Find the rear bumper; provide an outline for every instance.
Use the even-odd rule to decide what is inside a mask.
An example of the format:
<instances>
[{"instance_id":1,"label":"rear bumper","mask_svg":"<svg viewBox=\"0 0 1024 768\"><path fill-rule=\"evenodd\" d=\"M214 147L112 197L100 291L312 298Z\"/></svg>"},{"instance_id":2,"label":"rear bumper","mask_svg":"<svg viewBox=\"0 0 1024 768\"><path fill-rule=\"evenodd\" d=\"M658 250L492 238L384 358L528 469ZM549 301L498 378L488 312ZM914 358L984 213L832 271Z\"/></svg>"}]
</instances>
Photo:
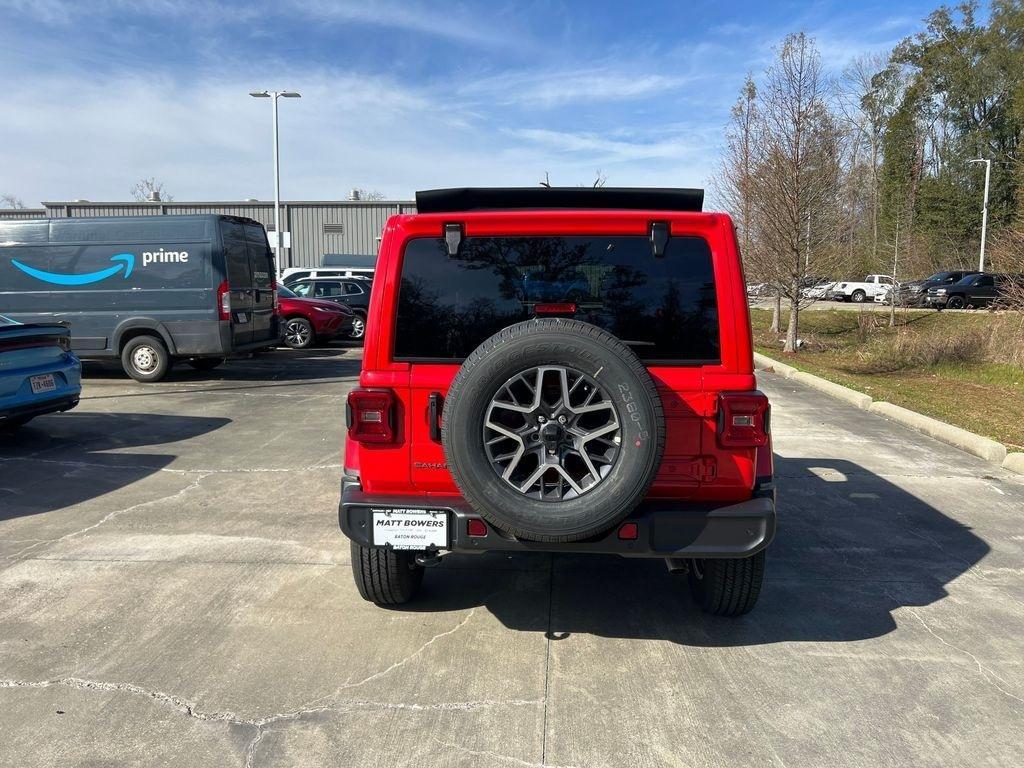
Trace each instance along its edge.
<instances>
[{"instance_id":1,"label":"rear bumper","mask_svg":"<svg viewBox=\"0 0 1024 768\"><path fill-rule=\"evenodd\" d=\"M79 402L79 394L67 395L50 399L1 408L0 409L0 423L7 419L28 416L35 416L66 411L76 407Z\"/></svg>"},{"instance_id":2,"label":"rear bumper","mask_svg":"<svg viewBox=\"0 0 1024 768\"><path fill-rule=\"evenodd\" d=\"M488 523L486 536L472 537L468 535L468 521L482 518L460 497L370 496L362 492L358 479L346 477L343 482L338 521L343 533L361 546L371 546L371 510L414 507L447 511L449 518L448 550L461 553L492 551L533 551L610 554L632 557L678 558L731 558L751 556L767 547L773 539L776 528L775 492L771 486L763 486L750 500L725 506L705 503L657 500L644 502L624 522L637 523L637 537L632 540L619 539L620 524L595 539L566 543L537 542L517 539L497 530Z\"/></svg>"}]
</instances>

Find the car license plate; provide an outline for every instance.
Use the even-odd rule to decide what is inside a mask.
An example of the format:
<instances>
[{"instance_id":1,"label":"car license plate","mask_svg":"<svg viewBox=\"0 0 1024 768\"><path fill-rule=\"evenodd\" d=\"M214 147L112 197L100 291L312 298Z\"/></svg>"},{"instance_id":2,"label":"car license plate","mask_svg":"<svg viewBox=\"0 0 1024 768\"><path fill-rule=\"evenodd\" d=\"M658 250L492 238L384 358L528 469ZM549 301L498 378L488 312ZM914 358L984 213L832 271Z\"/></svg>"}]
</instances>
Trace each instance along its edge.
<instances>
[{"instance_id":1,"label":"car license plate","mask_svg":"<svg viewBox=\"0 0 1024 768\"><path fill-rule=\"evenodd\" d=\"M423 550L431 547L444 548L448 546L448 512L437 510L393 508L395 509L371 509L373 532L373 543L378 546L389 545L394 549Z\"/></svg>"},{"instance_id":2,"label":"car license plate","mask_svg":"<svg viewBox=\"0 0 1024 768\"><path fill-rule=\"evenodd\" d=\"M30 377L30 383L31 389L34 394L38 394L55 391L57 387L53 374L43 374Z\"/></svg>"},{"instance_id":3,"label":"car license plate","mask_svg":"<svg viewBox=\"0 0 1024 768\"><path fill-rule=\"evenodd\" d=\"M238 312L236 316L237 322L243 324L248 322L248 315L244 312Z\"/></svg>"}]
</instances>

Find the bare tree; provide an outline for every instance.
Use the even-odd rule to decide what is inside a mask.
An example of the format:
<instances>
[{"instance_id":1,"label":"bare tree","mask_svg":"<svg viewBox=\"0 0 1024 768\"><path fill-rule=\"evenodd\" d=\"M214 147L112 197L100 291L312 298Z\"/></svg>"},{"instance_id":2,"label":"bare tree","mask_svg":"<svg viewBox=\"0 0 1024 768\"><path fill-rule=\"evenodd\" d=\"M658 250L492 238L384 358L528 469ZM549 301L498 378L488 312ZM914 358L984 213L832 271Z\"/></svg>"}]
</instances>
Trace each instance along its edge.
<instances>
[{"instance_id":1,"label":"bare tree","mask_svg":"<svg viewBox=\"0 0 1024 768\"><path fill-rule=\"evenodd\" d=\"M772 332L779 332L781 293L779 288L771 283L771 275L764 274L760 268L761 262L755 255L756 240L752 237L754 226L753 195L753 177L756 161L755 149L759 141L760 121L757 100L757 88L752 76L748 74L737 100L731 110L731 121L726 130L726 149L719 172L715 179L719 195L725 206L732 214L739 237L741 253L744 258L748 278L772 285L772 293L775 299L771 328Z\"/></svg>"},{"instance_id":2,"label":"bare tree","mask_svg":"<svg viewBox=\"0 0 1024 768\"><path fill-rule=\"evenodd\" d=\"M784 351L796 353L802 290L809 276L830 274L838 252L835 236L840 210L840 162L843 148L841 131L828 105L829 88L814 41L803 33L787 35L765 75L750 182L752 237L757 243L751 256L759 273L776 285L789 303L789 321Z\"/></svg>"},{"instance_id":3,"label":"bare tree","mask_svg":"<svg viewBox=\"0 0 1024 768\"><path fill-rule=\"evenodd\" d=\"M0 208L17 209L24 209L26 206L21 198L11 194L3 193L5 194L0 194Z\"/></svg>"},{"instance_id":4,"label":"bare tree","mask_svg":"<svg viewBox=\"0 0 1024 768\"><path fill-rule=\"evenodd\" d=\"M141 179L132 186L130 193L133 199L138 202L157 201L169 202L174 200L173 196L166 192L163 182L159 181L154 177Z\"/></svg>"},{"instance_id":5,"label":"bare tree","mask_svg":"<svg viewBox=\"0 0 1024 768\"><path fill-rule=\"evenodd\" d=\"M593 188L599 188L605 186L607 178L599 168L596 172L594 181L589 186ZM543 180L539 181L539 185L546 188L551 188L552 184L550 178L549 172L545 170ZM589 185L580 184L579 186L587 186Z\"/></svg>"}]
</instances>

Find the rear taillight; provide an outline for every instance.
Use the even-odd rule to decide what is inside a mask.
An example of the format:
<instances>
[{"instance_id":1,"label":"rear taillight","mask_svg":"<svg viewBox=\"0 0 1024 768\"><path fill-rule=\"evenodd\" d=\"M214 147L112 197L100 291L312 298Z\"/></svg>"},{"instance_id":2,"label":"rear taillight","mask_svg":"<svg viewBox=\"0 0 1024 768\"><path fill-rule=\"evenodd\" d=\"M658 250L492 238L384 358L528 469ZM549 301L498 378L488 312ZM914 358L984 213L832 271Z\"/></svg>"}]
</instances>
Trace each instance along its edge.
<instances>
[{"instance_id":1,"label":"rear taillight","mask_svg":"<svg viewBox=\"0 0 1024 768\"><path fill-rule=\"evenodd\" d=\"M718 444L724 448L762 447L767 444L770 431L770 407L766 396L759 392L726 392L719 395L718 432Z\"/></svg>"},{"instance_id":2,"label":"rear taillight","mask_svg":"<svg viewBox=\"0 0 1024 768\"><path fill-rule=\"evenodd\" d=\"M276 279L271 282L270 289L272 293L273 301L272 307L275 314L279 314L279 304Z\"/></svg>"},{"instance_id":3,"label":"rear taillight","mask_svg":"<svg viewBox=\"0 0 1024 768\"><path fill-rule=\"evenodd\" d=\"M347 403L348 436L359 443L370 444L385 444L394 442L395 438L394 422L395 396L391 390L374 390L356 389L349 393Z\"/></svg>"},{"instance_id":4,"label":"rear taillight","mask_svg":"<svg viewBox=\"0 0 1024 768\"><path fill-rule=\"evenodd\" d=\"M534 307L534 313L538 316L572 316L576 314L578 308L576 303L568 302L553 302L549 303L537 303Z\"/></svg>"},{"instance_id":5,"label":"rear taillight","mask_svg":"<svg viewBox=\"0 0 1024 768\"><path fill-rule=\"evenodd\" d=\"M71 340L69 336L62 336L58 338L58 345L63 352L69 352L71 349Z\"/></svg>"},{"instance_id":6,"label":"rear taillight","mask_svg":"<svg viewBox=\"0 0 1024 768\"><path fill-rule=\"evenodd\" d=\"M229 286L227 281L223 281L218 287L217 292L217 303L220 320L230 320L230 293Z\"/></svg>"}]
</instances>

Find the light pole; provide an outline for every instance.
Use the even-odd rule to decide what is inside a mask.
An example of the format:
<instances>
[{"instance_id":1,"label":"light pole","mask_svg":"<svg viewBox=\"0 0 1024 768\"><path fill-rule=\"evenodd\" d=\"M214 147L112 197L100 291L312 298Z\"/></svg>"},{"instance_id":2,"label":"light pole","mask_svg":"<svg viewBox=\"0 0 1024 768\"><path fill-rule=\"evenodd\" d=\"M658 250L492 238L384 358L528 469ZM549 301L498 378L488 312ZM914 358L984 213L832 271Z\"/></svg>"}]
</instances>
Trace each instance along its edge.
<instances>
[{"instance_id":1,"label":"light pole","mask_svg":"<svg viewBox=\"0 0 1024 768\"><path fill-rule=\"evenodd\" d=\"M980 253L979 260L979 271L984 272L985 266L985 254L987 227L987 223L989 192L991 161L990 159L973 159L968 161L970 163L984 163L986 167L982 219L982 227Z\"/></svg>"},{"instance_id":2,"label":"light pole","mask_svg":"<svg viewBox=\"0 0 1024 768\"><path fill-rule=\"evenodd\" d=\"M272 98L273 138L274 191L275 249L275 255L279 260L283 243L280 216L280 184L279 161L278 118L278 98L300 98L302 94L292 91L261 91L257 92L250 92L250 96L257 98Z\"/></svg>"}]
</instances>

